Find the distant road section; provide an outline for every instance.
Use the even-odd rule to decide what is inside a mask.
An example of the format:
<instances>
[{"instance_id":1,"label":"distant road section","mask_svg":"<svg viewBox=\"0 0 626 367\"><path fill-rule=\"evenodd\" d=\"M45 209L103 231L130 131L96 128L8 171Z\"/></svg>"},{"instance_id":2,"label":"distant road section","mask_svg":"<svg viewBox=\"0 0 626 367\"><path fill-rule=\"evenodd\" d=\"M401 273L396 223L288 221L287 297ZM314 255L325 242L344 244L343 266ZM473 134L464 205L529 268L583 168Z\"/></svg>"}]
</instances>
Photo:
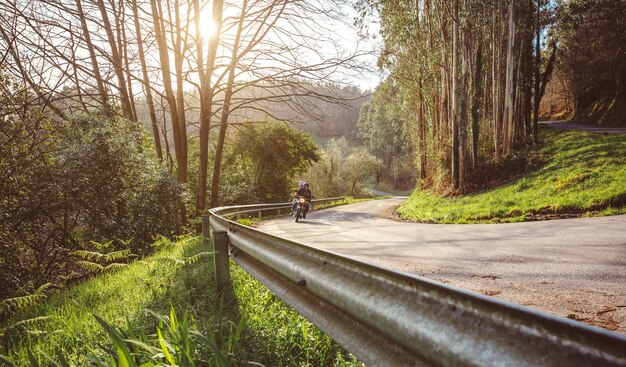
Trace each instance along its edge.
<instances>
[{"instance_id":1,"label":"distant road section","mask_svg":"<svg viewBox=\"0 0 626 367\"><path fill-rule=\"evenodd\" d=\"M544 126L552 128L564 130L579 131L590 132L602 134L619 135L626 135L626 128L620 128L606 127L595 125L590 125L584 124L574 123L563 121L544 121L540 123Z\"/></svg>"},{"instance_id":2,"label":"distant road section","mask_svg":"<svg viewBox=\"0 0 626 367\"><path fill-rule=\"evenodd\" d=\"M400 204L405 198L394 198L364 202L312 212L301 223L294 223L293 217L280 218L264 222L259 226L261 230L364 261L411 273L562 316L582 321L626 334L626 215L617 216L502 224L442 225L403 222L393 219L390 213L393 207Z\"/></svg>"}]
</instances>

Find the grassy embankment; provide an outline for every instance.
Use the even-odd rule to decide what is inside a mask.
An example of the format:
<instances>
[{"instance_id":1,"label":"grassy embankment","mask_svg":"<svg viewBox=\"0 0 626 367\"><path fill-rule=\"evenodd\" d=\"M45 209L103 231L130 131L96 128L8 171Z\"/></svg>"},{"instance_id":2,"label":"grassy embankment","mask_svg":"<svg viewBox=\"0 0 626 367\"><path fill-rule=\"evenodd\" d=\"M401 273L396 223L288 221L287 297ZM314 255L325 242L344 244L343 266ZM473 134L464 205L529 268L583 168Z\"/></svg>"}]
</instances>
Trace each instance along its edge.
<instances>
[{"instance_id":1,"label":"grassy embankment","mask_svg":"<svg viewBox=\"0 0 626 367\"><path fill-rule=\"evenodd\" d=\"M425 191L416 191L397 209L403 218L416 221L442 223L477 223L514 222L576 216L596 216L626 213L626 136L606 136L597 134L577 132L567 132L544 129L541 132L542 147L539 153L544 164L535 170L494 189L462 196L442 197Z\"/></svg>"},{"instance_id":2,"label":"grassy embankment","mask_svg":"<svg viewBox=\"0 0 626 367\"><path fill-rule=\"evenodd\" d=\"M131 339L143 341L146 345L134 345L134 349L146 351L144 360L169 363L161 348L171 345L171 355L176 354L175 346L187 343L182 336L183 314L188 313L190 317L189 330L195 330L207 338L191 336L191 353L197 365L214 365L218 366L243 365L250 361L269 366L358 366L362 365L324 334L278 299L272 293L237 266L232 264L233 292L223 297L215 294L213 287L212 261L206 257L199 259L193 255L209 251L210 246L202 244L199 238L173 243L161 239L159 251L153 256L134 263L116 273L98 276L49 298L46 302L17 314L0 328L4 335L1 339L0 354L8 355L17 367L39 365L29 361L29 350L40 365L53 365L44 355L56 361L66 358L69 366L89 366L88 355L105 356L101 346L111 349L113 341L96 320L95 314ZM145 309L164 315L168 327L173 325L167 318L171 306L179 317L176 333L162 327L166 344L159 343L155 330L159 327L159 319ZM28 318L32 321L18 323Z\"/></svg>"}]
</instances>

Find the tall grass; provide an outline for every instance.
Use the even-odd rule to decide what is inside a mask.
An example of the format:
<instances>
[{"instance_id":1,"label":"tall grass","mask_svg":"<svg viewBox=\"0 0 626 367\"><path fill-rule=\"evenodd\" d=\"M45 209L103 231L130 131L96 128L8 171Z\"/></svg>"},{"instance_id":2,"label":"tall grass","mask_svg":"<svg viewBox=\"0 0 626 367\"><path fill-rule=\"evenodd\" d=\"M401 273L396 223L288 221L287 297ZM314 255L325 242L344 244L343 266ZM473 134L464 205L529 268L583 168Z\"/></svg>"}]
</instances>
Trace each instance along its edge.
<instances>
[{"instance_id":1,"label":"tall grass","mask_svg":"<svg viewBox=\"0 0 626 367\"><path fill-rule=\"evenodd\" d=\"M21 312L0 327L9 331L2 339L1 353L8 356L4 364L10 365L9 360L16 366L86 366L90 365L107 366L137 365L224 366L260 365L273 366L354 366L362 364L307 321L279 300L241 269L233 265L232 271L234 282L233 293L218 295L214 292L212 266L208 247L197 238L188 237L174 243L163 238L157 242L158 251L154 256L133 263L115 273L102 274L63 292L50 297L46 302Z\"/></svg>"},{"instance_id":2,"label":"tall grass","mask_svg":"<svg viewBox=\"0 0 626 367\"><path fill-rule=\"evenodd\" d=\"M151 309L161 312L166 312L172 303L180 307L188 306L189 293L201 285L197 283L210 284L212 275L207 271L207 266L198 265L185 270L178 266L167 266L157 259L173 257L183 258L185 252L192 253L200 252L200 241L187 239L181 242L185 245L174 245L163 239L156 245L162 248L156 255L142 261L138 261L115 273L100 275L63 292L50 297L46 302L31 309L19 313L9 321L5 327L10 326L21 320L42 316L47 318L36 325L23 328L5 336L3 343L4 353L8 353L17 361L28 361L28 350L36 351L56 356L59 352L67 354L68 362L73 366L88 365L86 355L89 346L96 345L107 339L105 333L93 315L98 315L114 327L120 328L132 325L138 329L145 328L153 330L157 322L145 314L144 309ZM210 304L215 295L205 291L200 292L196 307L205 304ZM195 282L189 282L190 278L184 273L190 273Z\"/></svg>"},{"instance_id":3,"label":"tall grass","mask_svg":"<svg viewBox=\"0 0 626 367\"><path fill-rule=\"evenodd\" d=\"M268 366L365 366L353 356L349 354L313 325L295 311L286 305L266 288L240 268L234 266L232 270L235 297L241 314L247 326L252 333L248 345L260 362Z\"/></svg>"}]
</instances>

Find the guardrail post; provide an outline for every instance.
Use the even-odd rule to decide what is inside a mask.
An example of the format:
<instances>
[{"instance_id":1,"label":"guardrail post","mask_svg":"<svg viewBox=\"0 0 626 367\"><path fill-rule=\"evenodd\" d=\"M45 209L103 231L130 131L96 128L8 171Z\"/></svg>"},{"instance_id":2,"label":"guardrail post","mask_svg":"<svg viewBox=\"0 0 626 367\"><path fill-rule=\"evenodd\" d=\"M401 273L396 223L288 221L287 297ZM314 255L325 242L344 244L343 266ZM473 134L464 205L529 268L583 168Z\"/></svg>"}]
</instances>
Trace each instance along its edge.
<instances>
[{"instance_id":1,"label":"guardrail post","mask_svg":"<svg viewBox=\"0 0 626 367\"><path fill-rule=\"evenodd\" d=\"M221 292L231 287L231 283L229 265L228 242L228 231L218 230L213 232L213 239L214 261L215 278L217 291Z\"/></svg>"},{"instance_id":2,"label":"guardrail post","mask_svg":"<svg viewBox=\"0 0 626 367\"><path fill-rule=\"evenodd\" d=\"M262 217L262 212L260 209L258 212L258 218L261 219Z\"/></svg>"},{"instance_id":3,"label":"guardrail post","mask_svg":"<svg viewBox=\"0 0 626 367\"><path fill-rule=\"evenodd\" d=\"M210 236L210 232L209 215L207 214L203 214L202 217L202 237L203 237L202 241L202 245L204 246L208 245L208 243Z\"/></svg>"}]
</instances>

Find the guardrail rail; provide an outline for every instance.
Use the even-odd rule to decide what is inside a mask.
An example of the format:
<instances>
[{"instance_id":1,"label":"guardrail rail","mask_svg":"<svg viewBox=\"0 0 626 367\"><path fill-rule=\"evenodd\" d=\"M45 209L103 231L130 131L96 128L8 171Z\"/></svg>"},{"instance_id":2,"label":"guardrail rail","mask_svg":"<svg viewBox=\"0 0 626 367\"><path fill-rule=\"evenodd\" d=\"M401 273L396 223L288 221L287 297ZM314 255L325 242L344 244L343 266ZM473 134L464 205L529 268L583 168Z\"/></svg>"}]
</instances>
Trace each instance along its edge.
<instances>
[{"instance_id":1,"label":"guardrail rail","mask_svg":"<svg viewBox=\"0 0 626 367\"><path fill-rule=\"evenodd\" d=\"M226 270L220 270L228 272L228 255L240 266L347 350L369 366L415 366L420 365L465 366L626 366L626 337L616 333L429 280L418 276L368 264L334 253L275 236L237 223L228 217L252 215L270 211L290 210L291 202L214 208L210 210L209 224L213 229L215 250L226 258ZM230 280L216 275L218 286L226 286ZM314 200L314 204L334 201L342 198Z\"/></svg>"}]
</instances>

